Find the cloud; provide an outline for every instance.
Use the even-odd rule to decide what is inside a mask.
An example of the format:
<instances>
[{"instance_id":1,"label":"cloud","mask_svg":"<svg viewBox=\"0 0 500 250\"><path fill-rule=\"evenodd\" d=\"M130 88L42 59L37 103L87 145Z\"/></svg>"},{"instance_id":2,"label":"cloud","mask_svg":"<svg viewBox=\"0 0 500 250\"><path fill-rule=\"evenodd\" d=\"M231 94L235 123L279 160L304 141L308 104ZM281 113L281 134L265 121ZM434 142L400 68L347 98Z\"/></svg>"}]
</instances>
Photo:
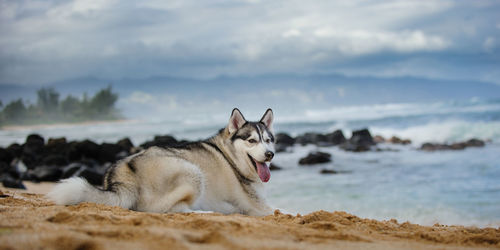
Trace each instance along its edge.
<instances>
[{"instance_id":1,"label":"cloud","mask_svg":"<svg viewBox=\"0 0 500 250\"><path fill-rule=\"evenodd\" d=\"M433 70L432 76L445 77L452 75L446 68L462 68L461 62L443 59L440 55L447 53L469 55L486 51L497 56L499 52L495 48L500 32L496 15L500 7L498 3L487 1L481 4L457 1L297 1L241 1L237 0L195 1L165 1L153 0L136 2L113 0L87 0L57 1L20 0L16 1L0 1L0 83L44 83L90 75L108 79L128 77L139 78L161 75L204 78L223 75L296 74L323 73L378 74L380 69L368 73L368 68L381 68L378 61L365 68L350 67L354 62L398 54L398 61L391 64L383 63L386 74L429 76L419 63L413 72L410 67L396 73L393 66L417 62L419 57L436 55L433 61L440 61L451 66ZM470 76L479 78L492 72L486 69L499 62L484 60L485 68Z\"/></svg>"}]
</instances>

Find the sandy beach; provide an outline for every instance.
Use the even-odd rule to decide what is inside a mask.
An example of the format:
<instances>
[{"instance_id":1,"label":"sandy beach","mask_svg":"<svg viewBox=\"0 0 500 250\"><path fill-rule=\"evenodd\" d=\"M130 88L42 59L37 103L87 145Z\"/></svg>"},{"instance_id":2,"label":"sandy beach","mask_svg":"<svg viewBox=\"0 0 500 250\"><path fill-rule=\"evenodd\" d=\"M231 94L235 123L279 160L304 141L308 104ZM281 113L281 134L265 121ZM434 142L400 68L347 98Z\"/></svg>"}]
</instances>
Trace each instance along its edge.
<instances>
[{"instance_id":1,"label":"sandy beach","mask_svg":"<svg viewBox=\"0 0 500 250\"><path fill-rule=\"evenodd\" d=\"M325 211L318 211L305 215L292 215L284 214L277 210L273 215L262 217L253 217L236 214L232 215L225 215L214 213L157 214L132 211L120 208L90 203L84 203L74 206L58 206L46 199L43 194L50 190L52 183L33 184L27 183L27 191L1 188L0 199L0 249L190 249L379 249L461 249L500 248L500 229L436 225L429 227L394 220L382 221L361 218L342 211L329 212Z\"/></svg>"}]
</instances>

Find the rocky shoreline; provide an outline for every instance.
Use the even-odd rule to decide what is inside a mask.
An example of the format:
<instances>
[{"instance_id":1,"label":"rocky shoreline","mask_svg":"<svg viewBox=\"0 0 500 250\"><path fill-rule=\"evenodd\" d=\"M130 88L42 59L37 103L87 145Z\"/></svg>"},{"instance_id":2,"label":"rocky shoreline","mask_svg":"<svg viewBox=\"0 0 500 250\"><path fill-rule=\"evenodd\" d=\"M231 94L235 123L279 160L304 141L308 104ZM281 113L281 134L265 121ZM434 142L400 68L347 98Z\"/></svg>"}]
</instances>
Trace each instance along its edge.
<instances>
[{"instance_id":1,"label":"rocky shoreline","mask_svg":"<svg viewBox=\"0 0 500 250\"><path fill-rule=\"evenodd\" d=\"M96 143L90 140L76 141L68 141L64 138L51 138L47 140L38 134L30 134L24 144L12 144L5 148L0 148L0 180L4 187L17 188L25 188L22 181L26 180L36 182L48 181L53 182L74 176L83 177L93 184L100 185L106 169L118 160L153 146L164 147L174 147L190 142L183 140L178 140L171 135L155 136L152 140L136 146L127 137L114 143ZM383 144L392 144L411 145L411 141L407 139L401 139L394 136L388 139L378 136L372 136L368 129L353 131L351 138L346 138L340 129L327 134L315 133L307 133L294 137L284 133L276 133L276 149L277 153L285 152L291 150L294 145L305 145L312 144L320 147L338 147L343 150L351 152L381 151L390 150L377 147ZM462 150L468 147L484 147L486 142L474 138L467 141L448 144L424 143L417 149L427 152L441 150ZM331 162L331 155L324 152L317 151L310 153L299 160L299 165L306 166ZM333 174L337 172L330 170L321 170L322 174ZM270 170L280 170L279 166L272 164Z\"/></svg>"}]
</instances>

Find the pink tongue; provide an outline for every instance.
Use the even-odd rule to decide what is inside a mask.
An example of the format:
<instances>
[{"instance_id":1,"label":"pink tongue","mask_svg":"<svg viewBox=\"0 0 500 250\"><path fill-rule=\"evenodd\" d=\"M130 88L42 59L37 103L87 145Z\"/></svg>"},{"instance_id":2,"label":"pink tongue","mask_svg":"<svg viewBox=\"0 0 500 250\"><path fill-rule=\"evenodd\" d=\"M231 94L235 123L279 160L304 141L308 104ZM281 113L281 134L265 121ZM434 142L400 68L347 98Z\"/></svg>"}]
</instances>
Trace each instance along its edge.
<instances>
[{"instance_id":1,"label":"pink tongue","mask_svg":"<svg viewBox=\"0 0 500 250\"><path fill-rule=\"evenodd\" d=\"M266 163L260 163L256 161L255 162L257 167L257 171L260 178L263 182L268 182L270 178L270 170Z\"/></svg>"}]
</instances>

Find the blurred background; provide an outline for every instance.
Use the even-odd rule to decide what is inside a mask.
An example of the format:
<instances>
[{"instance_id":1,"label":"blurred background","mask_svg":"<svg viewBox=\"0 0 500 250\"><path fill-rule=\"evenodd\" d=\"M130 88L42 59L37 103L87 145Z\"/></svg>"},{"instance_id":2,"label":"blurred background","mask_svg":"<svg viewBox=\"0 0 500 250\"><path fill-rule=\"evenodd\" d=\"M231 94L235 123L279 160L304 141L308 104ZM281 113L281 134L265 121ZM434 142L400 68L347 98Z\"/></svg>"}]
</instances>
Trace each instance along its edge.
<instances>
[{"instance_id":1,"label":"blurred background","mask_svg":"<svg viewBox=\"0 0 500 250\"><path fill-rule=\"evenodd\" d=\"M283 169L273 172L267 189L270 203L291 212L305 213L317 210L344 210L362 217L405 220L425 224L441 223L486 226L500 226L500 220L500 100L500 1L286 1L232 0L210 1L162 1L74 0L70 1L0 0L0 148L17 143L23 148L28 134L38 134L45 139L64 137L68 142L88 139L100 144L128 138L135 147L152 139L156 135L171 135L180 140L195 140L209 137L226 124L232 109L238 106L248 120L258 120L267 108L273 108L275 116L275 130L303 143L279 147L285 151L276 156L275 163ZM378 143L364 153L347 146L333 146L331 141L318 141L318 135L340 130L352 147L351 134L366 127ZM301 158L317 150L330 154L330 162L305 167L299 163ZM18 167L22 153L7 164ZM407 141L404 145L388 139L394 136ZM302 136L306 133L316 133L309 142ZM483 144L465 143L471 139L479 140ZM323 170L333 170L335 174L319 174Z\"/></svg>"}]
</instances>

